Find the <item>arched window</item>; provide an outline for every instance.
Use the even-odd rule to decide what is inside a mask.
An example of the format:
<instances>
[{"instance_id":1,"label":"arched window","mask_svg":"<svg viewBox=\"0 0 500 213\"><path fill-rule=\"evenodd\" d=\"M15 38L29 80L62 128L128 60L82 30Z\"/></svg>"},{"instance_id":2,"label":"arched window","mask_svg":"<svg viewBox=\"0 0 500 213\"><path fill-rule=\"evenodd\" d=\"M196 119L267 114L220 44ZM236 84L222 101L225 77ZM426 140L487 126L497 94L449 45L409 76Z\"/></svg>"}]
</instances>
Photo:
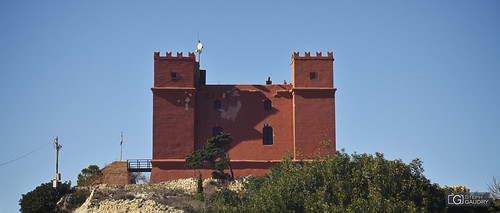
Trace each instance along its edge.
<instances>
[{"instance_id":1,"label":"arched window","mask_svg":"<svg viewBox=\"0 0 500 213\"><path fill-rule=\"evenodd\" d=\"M216 100L215 102L214 100L214 109L219 110L217 109L221 109L221 101L220 100Z\"/></svg>"},{"instance_id":2,"label":"arched window","mask_svg":"<svg viewBox=\"0 0 500 213\"><path fill-rule=\"evenodd\" d=\"M271 100L265 100L264 103L264 109L267 110L271 110L272 108L272 104Z\"/></svg>"},{"instance_id":3,"label":"arched window","mask_svg":"<svg viewBox=\"0 0 500 213\"><path fill-rule=\"evenodd\" d=\"M212 137L215 137L222 134L223 130L221 127L214 127L212 131Z\"/></svg>"},{"instance_id":4,"label":"arched window","mask_svg":"<svg viewBox=\"0 0 500 213\"><path fill-rule=\"evenodd\" d=\"M264 125L263 132L263 145L272 145L273 143L273 128L268 126L267 124L265 127Z\"/></svg>"}]
</instances>

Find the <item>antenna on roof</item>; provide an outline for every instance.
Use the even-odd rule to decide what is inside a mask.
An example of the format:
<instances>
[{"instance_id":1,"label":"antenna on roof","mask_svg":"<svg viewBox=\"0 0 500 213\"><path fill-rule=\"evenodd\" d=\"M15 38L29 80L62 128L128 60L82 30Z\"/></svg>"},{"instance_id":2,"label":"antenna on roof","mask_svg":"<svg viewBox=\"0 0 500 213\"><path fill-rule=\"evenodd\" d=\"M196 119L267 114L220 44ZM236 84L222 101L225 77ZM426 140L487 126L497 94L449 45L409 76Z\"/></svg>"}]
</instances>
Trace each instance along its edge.
<instances>
[{"instance_id":1,"label":"antenna on roof","mask_svg":"<svg viewBox=\"0 0 500 213\"><path fill-rule=\"evenodd\" d=\"M197 48L196 52L198 53L198 62L199 64L201 60L200 59L203 46L200 41L199 39L198 41Z\"/></svg>"}]
</instances>

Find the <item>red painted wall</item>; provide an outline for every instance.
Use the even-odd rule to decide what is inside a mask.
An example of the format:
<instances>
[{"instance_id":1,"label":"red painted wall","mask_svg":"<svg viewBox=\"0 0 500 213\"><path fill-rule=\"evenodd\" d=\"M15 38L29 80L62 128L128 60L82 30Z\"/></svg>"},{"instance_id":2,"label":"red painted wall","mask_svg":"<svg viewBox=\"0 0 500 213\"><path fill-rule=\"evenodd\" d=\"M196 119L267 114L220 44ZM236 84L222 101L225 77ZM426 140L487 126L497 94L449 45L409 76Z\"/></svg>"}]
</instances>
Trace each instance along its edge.
<instances>
[{"instance_id":1,"label":"red painted wall","mask_svg":"<svg viewBox=\"0 0 500 213\"><path fill-rule=\"evenodd\" d=\"M151 181L153 183L180 178L193 177L197 175L191 170L184 170L184 157L194 150L200 149L211 136L213 127L221 127L223 132L230 133L234 139L228 152L236 176L252 175L257 176L263 175L270 167L278 162L286 151L293 152L296 159L300 158L295 151L296 147L300 149L303 156L314 153L322 139L321 135L325 133L331 141L331 151L335 151L335 118L333 78L333 55L321 56L321 52L314 56L299 56L298 52L292 55L292 84L277 85L198 85L199 65L195 60L194 54L190 53L188 57L173 56L169 53L164 57L155 52L155 81L153 90L153 153ZM273 128L273 145L263 145L263 129L265 125ZM269 111L264 108L264 100L270 100L273 106ZM214 109L214 101L221 101L221 109ZM210 171L202 170L204 178L210 177ZM310 80L310 72L316 72L316 79ZM171 79L171 72L176 72L177 79Z\"/></svg>"},{"instance_id":2,"label":"red painted wall","mask_svg":"<svg viewBox=\"0 0 500 213\"><path fill-rule=\"evenodd\" d=\"M234 140L231 145L229 155L232 160L280 160L285 150L292 150L292 122L291 118L292 104L292 100L288 91L291 89L291 85L234 85L221 86L212 85L203 87L198 90L197 103L197 111L196 138L195 149L201 149L207 139L212 137L212 128L217 126L222 128L224 132L230 133ZM263 145L263 139L262 132L265 124L273 128L274 136L274 141L273 145ZM272 101L272 110L264 110L264 101L268 99ZM220 110L214 109L213 105L215 100L220 100L222 105Z\"/></svg>"},{"instance_id":3,"label":"red painted wall","mask_svg":"<svg viewBox=\"0 0 500 213\"><path fill-rule=\"evenodd\" d=\"M319 141L325 140L321 135L326 134L326 139L330 141L330 150L322 150L322 154L331 153L335 152L335 99L334 95L336 90L333 86L333 53L329 52L325 57L320 53L316 53L316 56L310 56L310 52L306 52L305 56L301 56L297 53L293 53L291 67L292 71L293 95L293 111L294 147L299 149L300 153L297 153L294 149L294 159L301 159L317 152L319 145ZM311 79L311 73L315 73L315 78Z\"/></svg>"}]
</instances>

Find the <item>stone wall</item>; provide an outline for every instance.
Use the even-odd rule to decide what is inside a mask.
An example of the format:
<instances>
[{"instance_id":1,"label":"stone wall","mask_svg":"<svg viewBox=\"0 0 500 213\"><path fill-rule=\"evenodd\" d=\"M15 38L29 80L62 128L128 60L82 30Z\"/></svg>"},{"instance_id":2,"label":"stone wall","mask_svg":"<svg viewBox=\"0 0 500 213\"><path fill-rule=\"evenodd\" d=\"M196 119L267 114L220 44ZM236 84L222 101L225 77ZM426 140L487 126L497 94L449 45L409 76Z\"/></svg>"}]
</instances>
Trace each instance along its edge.
<instances>
[{"instance_id":1,"label":"stone wall","mask_svg":"<svg viewBox=\"0 0 500 213\"><path fill-rule=\"evenodd\" d=\"M102 169L102 176L100 182L100 183L105 184L111 184L124 185L129 184L129 173L127 169L127 162L125 161L115 161Z\"/></svg>"}]
</instances>

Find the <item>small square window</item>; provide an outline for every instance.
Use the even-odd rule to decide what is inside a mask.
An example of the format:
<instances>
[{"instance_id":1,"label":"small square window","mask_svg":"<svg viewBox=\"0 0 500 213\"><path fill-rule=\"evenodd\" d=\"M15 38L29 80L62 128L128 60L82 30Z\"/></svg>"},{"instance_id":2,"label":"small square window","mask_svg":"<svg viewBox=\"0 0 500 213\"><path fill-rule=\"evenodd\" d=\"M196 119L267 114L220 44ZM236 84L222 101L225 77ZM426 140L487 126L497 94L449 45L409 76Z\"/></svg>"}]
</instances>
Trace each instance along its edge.
<instances>
[{"instance_id":1,"label":"small square window","mask_svg":"<svg viewBox=\"0 0 500 213\"><path fill-rule=\"evenodd\" d=\"M170 79L172 80L176 80L177 78L177 73L175 72L171 72L170 75Z\"/></svg>"},{"instance_id":2,"label":"small square window","mask_svg":"<svg viewBox=\"0 0 500 213\"><path fill-rule=\"evenodd\" d=\"M215 102L214 100L214 109L218 110L221 109L221 101L220 100L216 100Z\"/></svg>"},{"instance_id":3,"label":"small square window","mask_svg":"<svg viewBox=\"0 0 500 213\"><path fill-rule=\"evenodd\" d=\"M222 134L223 131L221 127L214 127L212 130L212 137L215 137Z\"/></svg>"},{"instance_id":4,"label":"small square window","mask_svg":"<svg viewBox=\"0 0 500 213\"><path fill-rule=\"evenodd\" d=\"M317 73L315 72L310 72L310 80L313 80L317 78Z\"/></svg>"}]
</instances>

